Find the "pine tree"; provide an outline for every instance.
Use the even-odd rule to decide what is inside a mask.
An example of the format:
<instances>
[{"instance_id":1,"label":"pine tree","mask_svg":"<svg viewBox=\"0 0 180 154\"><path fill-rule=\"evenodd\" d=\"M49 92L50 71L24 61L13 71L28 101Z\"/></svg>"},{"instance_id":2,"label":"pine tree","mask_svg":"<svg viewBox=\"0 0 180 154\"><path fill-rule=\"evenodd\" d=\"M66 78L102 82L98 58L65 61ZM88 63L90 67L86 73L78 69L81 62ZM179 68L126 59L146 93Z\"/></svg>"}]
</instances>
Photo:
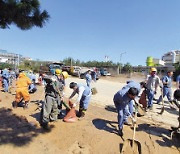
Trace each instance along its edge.
<instances>
[{"instance_id":1,"label":"pine tree","mask_svg":"<svg viewBox=\"0 0 180 154\"><path fill-rule=\"evenodd\" d=\"M40 2L37 0L0 0L0 28L4 29L9 28L10 24L14 24L18 27L23 30L27 30L30 29L35 26L42 28L48 20L51 17L47 14L49 13L45 10L41 11L40 8Z\"/></svg>"}]
</instances>

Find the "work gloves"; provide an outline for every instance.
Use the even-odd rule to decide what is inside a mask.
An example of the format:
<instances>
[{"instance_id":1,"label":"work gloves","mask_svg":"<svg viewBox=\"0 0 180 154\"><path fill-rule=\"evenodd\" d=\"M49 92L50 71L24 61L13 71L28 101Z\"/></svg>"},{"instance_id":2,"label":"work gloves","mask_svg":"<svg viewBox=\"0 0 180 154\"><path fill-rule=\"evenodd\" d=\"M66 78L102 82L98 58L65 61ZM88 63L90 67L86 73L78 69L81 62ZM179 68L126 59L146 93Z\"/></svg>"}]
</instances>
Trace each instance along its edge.
<instances>
[{"instance_id":1,"label":"work gloves","mask_svg":"<svg viewBox=\"0 0 180 154\"><path fill-rule=\"evenodd\" d=\"M76 103L73 103L73 107L76 107Z\"/></svg>"},{"instance_id":2,"label":"work gloves","mask_svg":"<svg viewBox=\"0 0 180 154\"><path fill-rule=\"evenodd\" d=\"M131 119L133 124L136 124L136 120L131 114L130 117Z\"/></svg>"},{"instance_id":3,"label":"work gloves","mask_svg":"<svg viewBox=\"0 0 180 154\"><path fill-rule=\"evenodd\" d=\"M132 123L135 124L136 124L136 119L132 117Z\"/></svg>"},{"instance_id":4,"label":"work gloves","mask_svg":"<svg viewBox=\"0 0 180 154\"><path fill-rule=\"evenodd\" d=\"M70 108L74 108L73 107L75 108L77 103L73 103L73 102L69 100L69 102L68 100Z\"/></svg>"}]
</instances>

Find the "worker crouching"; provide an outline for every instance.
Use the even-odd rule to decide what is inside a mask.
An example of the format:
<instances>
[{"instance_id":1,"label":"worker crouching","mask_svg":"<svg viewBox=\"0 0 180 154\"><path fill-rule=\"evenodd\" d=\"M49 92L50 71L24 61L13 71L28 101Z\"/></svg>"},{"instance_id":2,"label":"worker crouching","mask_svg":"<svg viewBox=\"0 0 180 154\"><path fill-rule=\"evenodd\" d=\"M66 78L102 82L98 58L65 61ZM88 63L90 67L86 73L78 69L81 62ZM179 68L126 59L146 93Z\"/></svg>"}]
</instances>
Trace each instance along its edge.
<instances>
[{"instance_id":1,"label":"worker crouching","mask_svg":"<svg viewBox=\"0 0 180 154\"><path fill-rule=\"evenodd\" d=\"M29 85L31 84L31 80L23 73L20 73L16 82L16 92L15 101L13 103L13 107L15 108L19 105L17 104L23 100L25 101L24 109L28 108L28 104L30 100L30 96L28 90Z\"/></svg>"}]
</instances>

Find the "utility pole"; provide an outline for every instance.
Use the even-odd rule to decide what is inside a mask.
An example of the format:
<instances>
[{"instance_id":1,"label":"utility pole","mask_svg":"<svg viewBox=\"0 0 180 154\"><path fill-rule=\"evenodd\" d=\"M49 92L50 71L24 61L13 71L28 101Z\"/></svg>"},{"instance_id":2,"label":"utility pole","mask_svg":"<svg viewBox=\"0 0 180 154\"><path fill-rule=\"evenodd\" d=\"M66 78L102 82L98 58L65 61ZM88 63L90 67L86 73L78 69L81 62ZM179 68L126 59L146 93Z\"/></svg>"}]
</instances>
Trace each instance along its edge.
<instances>
[{"instance_id":1,"label":"utility pole","mask_svg":"<svg viewBox=\"0 0 180 154\"><path fill-rule=\"evenodd\" d=\"M72 68L72 58L70 58L70 64Z\"/></svg>"},{"instance_id":2,"label":"utility pole","mask_svg":"<svg viewBox=\"0 0 180 154\"><path fill-rule=\"evenodd\" d=\"M121 68L122 70L121 63L122 55L126 53L127 52L123 52L121 53L120 54L120 68L119 72L121 75Z\"/></svg>"}]
</instances>

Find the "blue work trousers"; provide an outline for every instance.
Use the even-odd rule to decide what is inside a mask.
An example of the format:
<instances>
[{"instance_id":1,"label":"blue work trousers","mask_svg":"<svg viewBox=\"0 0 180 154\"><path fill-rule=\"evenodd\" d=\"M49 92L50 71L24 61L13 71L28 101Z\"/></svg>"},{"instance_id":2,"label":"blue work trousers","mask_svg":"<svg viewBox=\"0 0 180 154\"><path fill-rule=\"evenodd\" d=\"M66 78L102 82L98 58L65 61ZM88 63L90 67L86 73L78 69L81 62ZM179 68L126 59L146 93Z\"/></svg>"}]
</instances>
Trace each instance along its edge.
<instances>
[{"instance_id":1,"label":"blue work trousers","mask_svg":"<svg viewBox=\"0 0 180 154\"><path fill-rule=\"evenodd\" d=\"M163 99L166 95L168 100L168 101L172 101L172 92L171 88L165 87L163 87ZM161 95L158 100L157 103L159 104L162 100L162 95Z\"/></svg>"},{"instance_id":2,"label":"blue work trousers","mask_svg":"<svg viewBox=\"0 0 180 154\"><path fill-rule=\"evenodd\" d=\"M127 117L127 109L129 108L128 104L121 103L114 101L115 106L118 114L117 118L118 120L118 124L119 130L122 130L123 129L123 125L125 121L124 119L128 118Z\"/></svg>"},{"instance_id":3,"label":"blue work trousers","mask_svg":"<svg viewBox=\"0 0 180 154\"><path fill-rule=\"evenodd\" d=\"M82 109L87 110L91 97L91 94L87 95L89 96L85 96L83 95L80 101L80 103L79 108Z\"/></svg>"},{"instance_id":4,"label":"blue work trousers","mask_svg":"<svg viewBox=\"0 0 180 154\"><path fill-rule=\"evenodd\" d=\"M8 92L8 90L9 84L8 79L3 79L4 91L7 92Z\"/></svg>"},{"instance_id":5,"label":"blue work trousers","mask_svg":"<svg viewBox=\"0 0 180 154\"><path fill-rule=\"evenodd\" d=\"M86 79L87 86L90 87L91 81L87 80Z\"/></svg>"},{"instance_id":6,"label":"blue work trousers","mask_svg":"<svg viewBox=\"0 0 180 154\"><path fill-rule=\"evenodd\" d=\"M133 115L133 110L134 112L133 108L133 104L134 100L131 100L128 105L126 105L125 109L124 122L127 122L128 117L131 115Z\"/></svg>"},{"instance_id":7,"label":"blue work trousers","mask_svg":"<svg viewBox=\"0 0 180 154\"><path fill-rule=\"evenodd\" d=\"M147 88L147 92L148 102L148 107L152 107L153 105L154 91L152 90L148 90Z\"/></svg>"}]
</instances>

